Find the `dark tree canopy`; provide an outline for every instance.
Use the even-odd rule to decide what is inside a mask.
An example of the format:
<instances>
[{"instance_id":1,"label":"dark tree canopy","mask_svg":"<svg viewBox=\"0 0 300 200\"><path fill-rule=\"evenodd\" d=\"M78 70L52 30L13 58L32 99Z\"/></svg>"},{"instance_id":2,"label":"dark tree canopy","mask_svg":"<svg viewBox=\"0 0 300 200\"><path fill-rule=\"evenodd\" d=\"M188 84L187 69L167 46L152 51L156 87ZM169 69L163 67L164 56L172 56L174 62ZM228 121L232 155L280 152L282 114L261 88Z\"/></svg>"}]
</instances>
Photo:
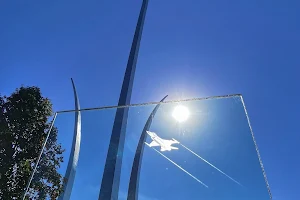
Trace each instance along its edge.
<instances>
[{"instance_id":1,"label":"dark tree canopy","mask_svg":"<svg viewBox=\"0 0 300 200\"><path fill-rule=\"evenodd\" d=\"M36 87L21 87L7 97L0 95L0 199L8 200L13 199L21 199L28 180L36 162L50 127L49 119L52 115L52 105L49 99L42 97L40 89ZM57 129L53 127L41 159L31 185L27 199L56 199L62 191L63 177L57 171L63 161L62 155L63 151L61 145L57 143Z\"/></svg>"}]
</instances>

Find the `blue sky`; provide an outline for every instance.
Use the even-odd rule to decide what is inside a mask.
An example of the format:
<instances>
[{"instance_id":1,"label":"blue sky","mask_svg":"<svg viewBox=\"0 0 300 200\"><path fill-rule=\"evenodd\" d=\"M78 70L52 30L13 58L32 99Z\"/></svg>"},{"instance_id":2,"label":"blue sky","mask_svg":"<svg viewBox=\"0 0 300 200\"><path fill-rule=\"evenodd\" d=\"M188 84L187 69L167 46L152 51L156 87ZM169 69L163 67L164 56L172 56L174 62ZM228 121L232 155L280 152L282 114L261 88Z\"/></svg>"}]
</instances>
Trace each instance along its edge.
<instances>
[{"instance_id":1,"label":"blue sky","mask_svg":"<svg viewBox=\"0 0 300 200\"><path fill-rule=\"evenodd\" d=\"M297 184L300 177L298 156L299 148L298 119L300 94L298 96L299 84L299 63L298 55L300 43L299 6L299 1L224 1L172 0L159 1L151 0L149 4L133 90L132 103L151 101L158 101L167 93L170 99L211 96L232 93L243 93L253 128L272 190L275 199L295 199L300 196ZM141 3L133 0L123 1L76 1L54 2L30 1L22 2L6 1L0 3L0 67L1 71L0 88L1 94L7 94L21 85L36 85L42 88L43 94L52 100L55 110L73 109L73 97L70 77L74 78L80 98L82 107L93 107L117 104L118 97L139 10Z\"/></svg>"}]
</instances>

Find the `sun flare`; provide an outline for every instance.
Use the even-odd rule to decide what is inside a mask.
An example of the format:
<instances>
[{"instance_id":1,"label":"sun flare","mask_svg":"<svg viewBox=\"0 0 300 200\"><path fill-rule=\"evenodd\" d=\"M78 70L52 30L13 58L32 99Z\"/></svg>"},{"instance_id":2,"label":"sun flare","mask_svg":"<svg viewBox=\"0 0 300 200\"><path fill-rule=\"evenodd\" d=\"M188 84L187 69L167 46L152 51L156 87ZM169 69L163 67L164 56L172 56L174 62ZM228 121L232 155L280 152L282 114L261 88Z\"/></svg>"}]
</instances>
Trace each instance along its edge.
<instances>
[{"instance_id":1,"label":"sun flare","mask_svg":"<svg viewBox=\"0 0 300 200\"><path fill-rule=\"evenodd\" d=\"M175 119L177 121L180 123L186 121L189 117L190 113L187 107L182 105L177 105L179 106L176 106L172 114L172 115Z\"/></svg>"}]
</instances>

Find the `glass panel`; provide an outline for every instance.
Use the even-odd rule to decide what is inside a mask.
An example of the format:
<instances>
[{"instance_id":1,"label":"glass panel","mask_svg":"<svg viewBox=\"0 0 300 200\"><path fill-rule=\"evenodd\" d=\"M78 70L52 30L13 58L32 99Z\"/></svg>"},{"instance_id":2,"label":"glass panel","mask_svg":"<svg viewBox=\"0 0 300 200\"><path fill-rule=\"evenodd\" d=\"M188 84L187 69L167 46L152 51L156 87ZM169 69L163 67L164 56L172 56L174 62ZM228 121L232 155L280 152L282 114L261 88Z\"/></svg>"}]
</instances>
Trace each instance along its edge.
<instances>
[{"instance_id":1,"label":"glass panel","mask_svg":"<svg viewBox=\"0 0 300 200\"><path fill-rule=\"evenodd\" d=\"M138 186L138 200L170 199L174 200L191 199L219 200L223 199L254 200L269 200L270 196L258 157L240 95L234 97L191 100L186 101L165 103L161 104L153 118L146 140L143 153ZM81 111L82 125L80 154L71 196L71 200L98 199L112 129L117 108ZM121 171L118 199L127 199L129 184L133 162L139 140L146 122L154 108L157 104L149 104L129 107L126 134ZM74 130L75 112L58 113L54 126L58 129L58 139L65 151L63 155L64 161L59 168L59 172L64 176L67 166L71 149ZM44 173L36 173L32 182L37 180ZM123 110L128 108L118 108Z\"/></svg>"}]
</instances>

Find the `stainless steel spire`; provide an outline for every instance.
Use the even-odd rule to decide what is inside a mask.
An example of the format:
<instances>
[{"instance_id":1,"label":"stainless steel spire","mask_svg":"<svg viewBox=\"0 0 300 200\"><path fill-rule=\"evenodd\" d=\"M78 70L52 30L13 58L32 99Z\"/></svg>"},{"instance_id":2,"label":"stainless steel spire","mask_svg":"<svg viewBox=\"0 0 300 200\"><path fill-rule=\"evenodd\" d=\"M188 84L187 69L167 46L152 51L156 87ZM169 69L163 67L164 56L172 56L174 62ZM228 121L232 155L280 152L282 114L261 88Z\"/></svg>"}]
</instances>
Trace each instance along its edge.
<instances>
[{"instance_id":1,"label":"stainless steel spire","mask_svg":"<svg viewBox=\"0 0 300 200\"><path fill-rule=\"evenodd\" d=\"M145 125L142 133L140 137L138 145L136 151L135 155L131 172L130 180L129 184L128 195L127 200L136 200L138 199L138 195L139 181L140 171L144 149L145 142L147 137L147 131L149 131L149 129L152 123L154 117L160 105L158 103L151 113ZM166 99L168 95L167 95L159 102L163 102Z\"/></svg>"},{"instance_id":2,"label":"stainless steel spire","mask_svg":"<svg viewBox=\"0 0 300 200\"><path fill-rule=\"evenodd\" d=\"M75 177L79 156L81 139L81 113L80 111L76 111L75 114L74 134L73 137L72 146L71 150L68 164L65 176L65 179L63 187L63 192L58 199L59 200L69 200L71 195L73 185ZM80 110L80 106L78 97L73 79L71 79L73 88L75 103L75 110Z\"/></svg>"},{"instance_id":3,"label":"stainless steel spire","mask_svg":"<svg viewBox=\"0 0 300 200\"><path fill-rule=\"evenodd\" d=\"M125 137L127 121L128 113L128 108L120 108L117 109L114 123L107 155L102 180L99 197L99 200L117 200L118 198L121 169ZM140 44L145 18L148 2L148 0L143 0L142 6L140 12L134 36L128 61L124 77L121 91L118 104L119 106L131 104L130 103L133 83Z\"/></svg>"}]
</instances>

